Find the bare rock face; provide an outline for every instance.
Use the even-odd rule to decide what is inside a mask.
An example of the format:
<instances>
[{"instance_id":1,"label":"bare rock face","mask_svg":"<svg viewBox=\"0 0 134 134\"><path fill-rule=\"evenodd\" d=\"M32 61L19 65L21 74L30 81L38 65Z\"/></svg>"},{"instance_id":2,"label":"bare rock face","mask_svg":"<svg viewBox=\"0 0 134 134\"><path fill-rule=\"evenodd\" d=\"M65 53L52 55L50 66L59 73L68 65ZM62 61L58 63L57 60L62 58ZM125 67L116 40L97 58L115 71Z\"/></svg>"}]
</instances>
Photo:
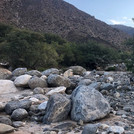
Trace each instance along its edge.
<instances>
[{"instance_id":1,"label":"bare rock face","mask_svg":"<svg viewBox=\"0 0 134 134\"><path fill-rule=\"evenodd\" d=\"M113 28L105 23L96 19L95 18L95 17L81 11L76 8L70 4L69 4L62 0L7 0L1 0L0 3L0 22L4 22L8 24L12 24L19 27L20 28L25 28L36 31L41 31L41 32L57 34L71 41L80 41L92 39L99 40L105 42L109 44L114 44L116 48L117 47L122 47L121 43L127 38L129 37L128 35L118 30Z\"/></svg>"},{"instance_id":2,"label":"bare rock face","mask_svg":"<svg viewBox=\"0 0 134 134\"><path fill-rule=\"evenodd\" d=\"M9 93L13 92L17 92L18 90L15 86L13 82L10 80L0 80L0 94Z\"/></svg>"},{"instance_id":3,"label":"bare rock face","mask_svg":"<svg viewBox=\"0 0 134 134\"><path fill-rule=\"evenodd\" d=\"M71 107L71 103L70 99L69 99L64 96L60 94L55 94L51 96L48 102L47 107L46 113L44 117L43 122L47 124L51 123L56 122L62 121L66 119L70 111Z\"/></svg>"},{"instance_id":4,"label":"bare rock face","mask_svg":"<svg viewBox=\"0 0 134 134\"><path fill-rule=\"evenodd\" d=\"M88 86L80 86L78 87L73 91L72 96L72 107L71 116L72 120L78 121L81 120L84 122L88 122L103 118L104 117L110 112L110 106L108 102L99 91L95 90L95 89Z\"/></svg>"}]
</instances>

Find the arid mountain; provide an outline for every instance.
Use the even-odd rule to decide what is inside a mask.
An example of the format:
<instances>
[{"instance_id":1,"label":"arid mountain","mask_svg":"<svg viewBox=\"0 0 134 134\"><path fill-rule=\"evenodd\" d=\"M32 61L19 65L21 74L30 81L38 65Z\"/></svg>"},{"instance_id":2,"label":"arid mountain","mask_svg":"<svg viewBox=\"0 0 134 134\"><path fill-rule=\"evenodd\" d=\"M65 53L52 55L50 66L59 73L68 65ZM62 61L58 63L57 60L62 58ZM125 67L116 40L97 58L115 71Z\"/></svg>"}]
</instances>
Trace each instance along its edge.
<instances>
[{"instance_id":1,"label":"arid mountain","mask_svg":"<svg viewBox=\"0 0 134 134\"><path fill-rule=\"evenodd\" d=\"M50 33L57 34L71 41L76 41L88 39L93 39L105 42L109 44L114 44L117 48L126 38L130 37L126 34L118 30L113 28L105 23L88 14L83 12L71 5L67 3L62 0L0 0L0 22L2 22L15 25L20 28L27 28L31 30L38 31L46 33Z\"/></svg>"},{"instance_id":2,"label":"arid mountain","mask_svg":"<svg viewBox=\"0 0 134 134\"><path fill-rule=\"evenodd\" d=\"M112 27L122 31L130 35L131 36L133 36L134 34L134 28L132 27L127 26L123 25L111 25Z\"/></svg>"}]
</instances>

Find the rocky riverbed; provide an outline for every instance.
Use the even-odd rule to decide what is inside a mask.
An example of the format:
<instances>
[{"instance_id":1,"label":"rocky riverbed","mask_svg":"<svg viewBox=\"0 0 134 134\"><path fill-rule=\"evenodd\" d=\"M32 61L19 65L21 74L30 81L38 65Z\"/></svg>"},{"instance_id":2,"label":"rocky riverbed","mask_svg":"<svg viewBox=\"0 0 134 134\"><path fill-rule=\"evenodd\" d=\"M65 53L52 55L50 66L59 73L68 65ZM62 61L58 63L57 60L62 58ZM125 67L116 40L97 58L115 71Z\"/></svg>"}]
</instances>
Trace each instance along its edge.
<instances>
[{"instance_id":1,"label":"rocky riverbed","mask_svg":"<svg viewBox=\"0 0 134 134\"><path fill-rule=\"evenodd\" d=\"M35 70L28 71L27 68L18 68L11 72L6 69L0 69L0 134L8 133L15 134L134 134L134 88L133 75L129 72L120 72L92 71L88 71L80 66L73 66L63 71L55 68L45 70L42 72Z\"/></svg>"}]
</instances>

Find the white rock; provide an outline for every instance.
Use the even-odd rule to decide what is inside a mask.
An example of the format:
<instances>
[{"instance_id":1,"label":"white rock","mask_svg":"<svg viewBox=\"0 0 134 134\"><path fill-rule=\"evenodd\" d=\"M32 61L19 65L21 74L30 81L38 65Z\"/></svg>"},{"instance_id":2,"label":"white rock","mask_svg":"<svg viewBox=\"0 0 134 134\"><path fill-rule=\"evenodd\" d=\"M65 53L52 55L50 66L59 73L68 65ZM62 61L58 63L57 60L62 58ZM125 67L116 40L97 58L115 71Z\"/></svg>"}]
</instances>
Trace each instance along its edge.
<instances>
[{"instance_id":1,"label":"white rock","mask_svg":"<svg viewBox=\"0 0 134 134\"><path fill-rule=\"evenodd\" d=\"M53 94L58 93L64 93L66 89L67 88L63 86L59 86L61 87L58 87L50 91L45 95L50 96Z\"/></svg>"},{"instance_id":2,"label":"white rock","mask_svg":"<svg viewBox=\"0 0 134 134\"><path fill-rule=\"evenodd\" d=\"M100 124L99 128L105 130L109 128L110 127L106 124Z\"/></svg>"},{"instance_id":3,"label":"white rock","mask_svg":"<svg viewBox=\"0 0 134 134\"><path fill-rule=\"evenodd\" d=\"M46 102L41 103L38 107L39 110L45 110L47 106L48 101L44 101Z\"/></svg>"},{"instance_id":4,"label":"white rock","mask_svg":"<svg viewBox=\"0 0 134 134\"><path fill-rule=\"evenodd\" d=\"M28 82L32 76L30 75L24 74L26 75L23 75L19 76L15 79L14 84L19 87L23 87L28 85Z\"/></svg>"},{"instance_id":5,"label":"white rock","mask_svg":"<svg viewBox=\"0 0 134 134\"><path fill-rule=\"evenodd\" d=\"M35 98L36 97L31 97L29 100L33 102L39 102L39 99Z\"/></svg>"},{"instance_id":6,"label":"white rock","mask_svg":"<svg viewBox=\"0 0 134 134\"><path fill-rule=\"evenodd\" d=\"M73 71L74 70L70 69L66 71L65 71L63 75L63 76L68 78L69 76L73 76Z\"/></svg>"},{"instance_id":7,"label":"white rock","mask_svg":"<svg viewBox=\"0 0 134 134\"><path fill-rule=\"evenodd\" d=\"M108 82L113 82L115 80L111 77L109 77L107 78Z\"/></svg>"},{"instance_id":8,"label":"white rock","mask_svg":"<svg viewBox=\"0 0 134 134\"><path fill-rule=\"evenodd\" d=\"M18 91L19 90L15 87L14 83L10 80L0 80L0 94L10 93Z\"/></svg>"},{"instance_id":9,"label":"white rock","mask_svg":"<svg viewBox=\"0 0 134 134\"><path fill-rule=\"evenodd\" d=\"M120 93L118 92L117 91L114 95L114 97L119 98L120 97Z\"/></svg>"},{"instance_id":10,"label":"white rock","mask_svg":"<svg viewBox=\"0 0 134 134\"><path fill-rule=\"evenodd\" d=\"M108 128L108 132L116 133L121 134L125 133L124 132L124 128L119 126L111 126Z\"/></svg>"},{"instance_id":11,"label":"white rock","mask_svg":"<svg viewBox=\"0 0 134 134\"><path fill-rule=\"evenodd\" d=\"M46 80L47 78L47 76L43 75L39 78L43 78L41 79Z\"/></svg>"}]
</instances>

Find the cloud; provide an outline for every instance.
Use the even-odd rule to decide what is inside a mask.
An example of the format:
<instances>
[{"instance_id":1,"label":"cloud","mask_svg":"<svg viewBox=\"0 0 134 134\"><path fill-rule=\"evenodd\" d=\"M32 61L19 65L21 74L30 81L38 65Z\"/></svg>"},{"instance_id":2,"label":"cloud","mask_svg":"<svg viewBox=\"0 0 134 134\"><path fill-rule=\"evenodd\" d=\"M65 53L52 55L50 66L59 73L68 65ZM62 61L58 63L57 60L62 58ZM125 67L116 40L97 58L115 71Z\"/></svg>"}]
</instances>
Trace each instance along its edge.
<instances>
[{"instance_id":1,"label":"cloud","mask_svg":"<svg viewBox=\"0 0 134 134\"><path fill-rule=\"evenodd\" d=\"M111 23L115 25L118 24L125 24L127 22L123 21L118 21L111 19L113 20L110 20Z\"/></svg>"},{"instance_id":2,"label":"cloud","mask_svg":"<svg viewBox=\"0 0 134 134\"><path fill-rule=\"evenodd\" d=\"M122 17L122 19L127 20L128 20L128 17L124 17L126 16Z\"/></svg>"}]
</instances>

